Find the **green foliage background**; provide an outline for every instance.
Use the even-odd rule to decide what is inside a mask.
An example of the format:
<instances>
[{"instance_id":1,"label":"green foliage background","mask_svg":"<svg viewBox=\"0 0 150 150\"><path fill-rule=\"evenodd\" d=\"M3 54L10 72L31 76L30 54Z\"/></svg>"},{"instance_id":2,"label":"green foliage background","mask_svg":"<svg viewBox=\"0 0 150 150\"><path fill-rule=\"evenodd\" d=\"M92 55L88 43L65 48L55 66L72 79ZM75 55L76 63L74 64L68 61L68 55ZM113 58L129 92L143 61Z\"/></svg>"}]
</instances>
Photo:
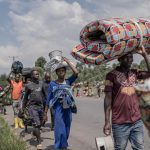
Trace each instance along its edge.
<instances>
[{"instance_id":1,"label":"green foliage background","mask_svg":"<svg viewBox=\"0 0 150 150\"><path fill-rule=\"evenodd\" d=\"M79 71L79 74L77 82L89 82L100 81L104 81L105 79L106 74L117 66L119 65L115 63L110 66L111 65L106 64L98 65L99 66L93 65L87 65L83 63L77 61L76 66ZM35 66L32 66L36 68L37 68L40 73L41 80L42 78L43 80L45 70L44 69L44 65L47 63L46 59L42 56L38 58L37 59L35 62ZM146 70L146 64L144 60L142 60L139 65L135 63L133 63L132 68L143 70ZM8 84L6 80L7 76L6 74L2 74L1 76L0 74L0 85L5 86ZM54 80L56 79L56 75L54 71L51 76L52 76L52 80ZM68 70L67 73L67 77L71 75L72 71L70 70Z\"/></svg>"}]
</instances>

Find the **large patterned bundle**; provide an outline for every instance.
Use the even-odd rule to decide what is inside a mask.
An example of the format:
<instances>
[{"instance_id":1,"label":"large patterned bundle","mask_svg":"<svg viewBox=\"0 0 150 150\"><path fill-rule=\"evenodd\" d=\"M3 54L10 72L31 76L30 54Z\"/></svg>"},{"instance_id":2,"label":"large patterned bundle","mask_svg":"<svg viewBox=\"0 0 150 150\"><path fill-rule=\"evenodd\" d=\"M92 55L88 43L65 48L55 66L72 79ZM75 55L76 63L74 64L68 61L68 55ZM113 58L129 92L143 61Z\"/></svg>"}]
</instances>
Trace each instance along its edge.
<instances>
[{"instance_id":1,"label":"large patterned bundle","mask_svg":"<svg viewBox=\"0 0 150 150\"><path fill-rule=\"evenodd\" d=\"M135 50L138 47L142 45L146 48L150 48L150 18L140 18L134 19L136 18L130 19L115 18L113 19L105 19L92 22L87 25L81 30L80 37L81 44L75 47L72 51L72 56L76 58L78 60L85 63L90 64L94 64L98 65L102 63L104 63L119 57L125 54Z\"/></svg>"}]
</instances>

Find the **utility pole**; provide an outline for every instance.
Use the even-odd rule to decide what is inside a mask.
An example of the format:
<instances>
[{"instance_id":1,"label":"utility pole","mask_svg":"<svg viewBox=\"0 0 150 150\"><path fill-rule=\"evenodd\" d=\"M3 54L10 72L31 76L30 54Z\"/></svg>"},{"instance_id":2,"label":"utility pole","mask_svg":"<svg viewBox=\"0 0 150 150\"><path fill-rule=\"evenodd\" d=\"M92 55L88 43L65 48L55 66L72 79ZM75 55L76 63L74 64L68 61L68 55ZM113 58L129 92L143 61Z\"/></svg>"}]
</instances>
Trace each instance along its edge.
<instances>
[{"instance_id":1,"label":"utility pole","mask_svg":"<svg viewBox=\"0 0 150 150\"><path fill-rule=\"evenodd\" d=\"M9 56L9 58L13 60L13 63L16 59L17 58L19 57L17 56Z\"/></svg>"}]
</instances>

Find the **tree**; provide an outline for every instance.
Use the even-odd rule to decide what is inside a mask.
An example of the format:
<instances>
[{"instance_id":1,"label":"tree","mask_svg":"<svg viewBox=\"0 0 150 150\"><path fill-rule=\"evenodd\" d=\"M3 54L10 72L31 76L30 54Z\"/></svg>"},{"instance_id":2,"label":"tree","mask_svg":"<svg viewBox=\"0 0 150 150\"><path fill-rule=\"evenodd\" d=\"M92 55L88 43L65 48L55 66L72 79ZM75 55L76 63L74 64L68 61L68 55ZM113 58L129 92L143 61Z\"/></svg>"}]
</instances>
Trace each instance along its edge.
<instances>
[{"instance_id":1,"label":"tree","mask_svg":"<svg viewBox=\"0 0 150 150\"><path fill-rule=\"evenodd\" d=\"M144 59L140 62L139 69L143 70L147 70L146 63Z\"/></svg>"},{"instance_id":2,"label":"tree","mask_svg":"<svg viewBox=\"0 0 150 150\"><path fill-rule=\"evenodd\" d=\"M40 67L44 69L44 65L45 65L47 61L46 60L43 56L42 56L38 58L35 63L35 67Z\"/></svg>"},{"instance_id":3,"label":"tree","mask_svg":"<svg viewBox=\"0 0 150 150\"><path fill-rule=\"evenodd\" d=\"M4 87L8 84L7 79L7 75L6 74L2 74L1 76L0 74L0 84Z\"/></svg>"},{"instance_id":4,"label":"tree","mask_svg":"<svg viewBox=\"0 0 150 150\"><path fill-rule=\"evenodd\" d=\"M78 80L76 81L80 82L89 81L87 82L101 81L105 80L106 73L107 74L110 70L110 69L107 64L102 64L97 66L95 65L88 65L82 64L82 67L80 66L81 64L79 63L78 62L77 67L80 71L78 78Z\"/></svg>"},{"instance_id":5,"label":"tree","mask_svg":"<svg viewBox=\"0 0 150 150\"><path fill-rule=\"evenodd\" d=\"M119 63L114 63L113 62L112 67L114 70L118 65L119 67Z\"/></svg>"},{"instance_id":6,"label":"tree","mask_svg":"<svg viewBox=\"0 0 150 150\"><path fill-rule=\"evenodd\" d=\"M76 66L79 71L83 70L84 68L84 64L80 62L77 62Z\"/></svg>"},{"instance_id":7,"label":"tree","mask_svg":"<svg viewBox=\"0 0 150 150\"><path fill-rule=\"evenodd\" d=\"M132 65L132 69L139 69L139 65L137 63L133 63Z\"/></svg>"},{"instance_id":8,"label":"tree","mask_svg":"<svg viewBox=\"0 0 150 150\"><path fill-rule=\"evenodd\" d=\"M35 65L36 69L39 71L41 79L42 77L43 79L44 71L44 65L45 65L47 61L46 60L42 55L41 57L40 57L36 60Z\"/></svg>"},{"instance_id":9,"label":"tree","mask_svg":"<svg viewBox=\"0 0 150 150\"><path fill-rule=\"evenodd\" d=\"M34 68L38 70L36 71L38 71L41 78L45 77L44 76L44 69L41 67L36 67Z\"/></svg>"}]
</instances>

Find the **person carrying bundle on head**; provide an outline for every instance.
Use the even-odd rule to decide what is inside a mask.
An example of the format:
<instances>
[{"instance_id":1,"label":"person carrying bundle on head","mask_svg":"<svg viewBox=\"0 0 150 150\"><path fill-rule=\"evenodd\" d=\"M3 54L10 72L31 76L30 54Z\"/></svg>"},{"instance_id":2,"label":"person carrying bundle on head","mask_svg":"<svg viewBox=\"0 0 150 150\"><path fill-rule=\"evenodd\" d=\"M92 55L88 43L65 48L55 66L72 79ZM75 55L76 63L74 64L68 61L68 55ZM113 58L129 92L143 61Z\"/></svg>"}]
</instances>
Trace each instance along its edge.
<instances>
[{"instance_id":1,"label":"person carrying bundle on head","mask_svg":"<svg viewBox=\"0 0 150 150\"><path fill-rule=\"evenodd\" d=\"M115 150L122 150L126 149L126 148L128 141L130 141L132 149L144 150L144 142L143 138L144 134L143 127L143 123L141 119L141 116L139 106L139 100L135 90L134 86L136 83L137 79L145 79L149 77L150 77L150 59L143 45L137 52L143 56L145 60L147 65L148 71L139 71L134 69L130 69L133 62L133 54L129 53L123 56L118 59L120 66L119 66L112 71L110 72L106 75L105 92L104 106L105 114L105 124L103 129L105 135L109 135L111 134L111 126L112 130L114 139L115 146ZM111 110L112 112L112 126L111 125L110 118Z\"/></svg>"},{"instance_id":2,"label":"person carrying bundle on head","mask_svg":"<svg viewBox=\"0 0 150 150\"><path fill-rule=\"evenodd\" d=\"M55 144L54 146L56 150L67 150L68 144L68 140L70 132L71 125L72 119L72 113L77 113L77 111L71 88L71 86L76 79L77 79L78 73L77 69L72 64L67 58L63 58L63 59L72 70L73 71L73 75L67 79L65 79L66 72L67 66L63 63L61 63L55 68L57 77L58 77L56 81L52 81L50 82L48 94L49 94L47 99L45 111L45 120L47 120L47 115L48 109L49 107L54 109L54 120L55 124L54 129L55 140Z\"/></svg>"},{"instance_id":3,"label":"person carrying bundle on head","mask_svg":"<svg viewBox=\"0 0 150 150\"><path fill-rule=\"evenodd\" d=\"M20 120L18 117L19 110L21 109L21 101L23 86L23 82L21 76L22 75L18 73L16 74L15 74L14 78L10 78L12 77L11 75L12 71L9 75L8 79L7 79L10 84L12 89L11 95L12 103L13 101L12 105L14 113L15 129L17 129L20 125L20 128L24 128L23 122L21 118Z\"/></svg>"}]
</instances>

